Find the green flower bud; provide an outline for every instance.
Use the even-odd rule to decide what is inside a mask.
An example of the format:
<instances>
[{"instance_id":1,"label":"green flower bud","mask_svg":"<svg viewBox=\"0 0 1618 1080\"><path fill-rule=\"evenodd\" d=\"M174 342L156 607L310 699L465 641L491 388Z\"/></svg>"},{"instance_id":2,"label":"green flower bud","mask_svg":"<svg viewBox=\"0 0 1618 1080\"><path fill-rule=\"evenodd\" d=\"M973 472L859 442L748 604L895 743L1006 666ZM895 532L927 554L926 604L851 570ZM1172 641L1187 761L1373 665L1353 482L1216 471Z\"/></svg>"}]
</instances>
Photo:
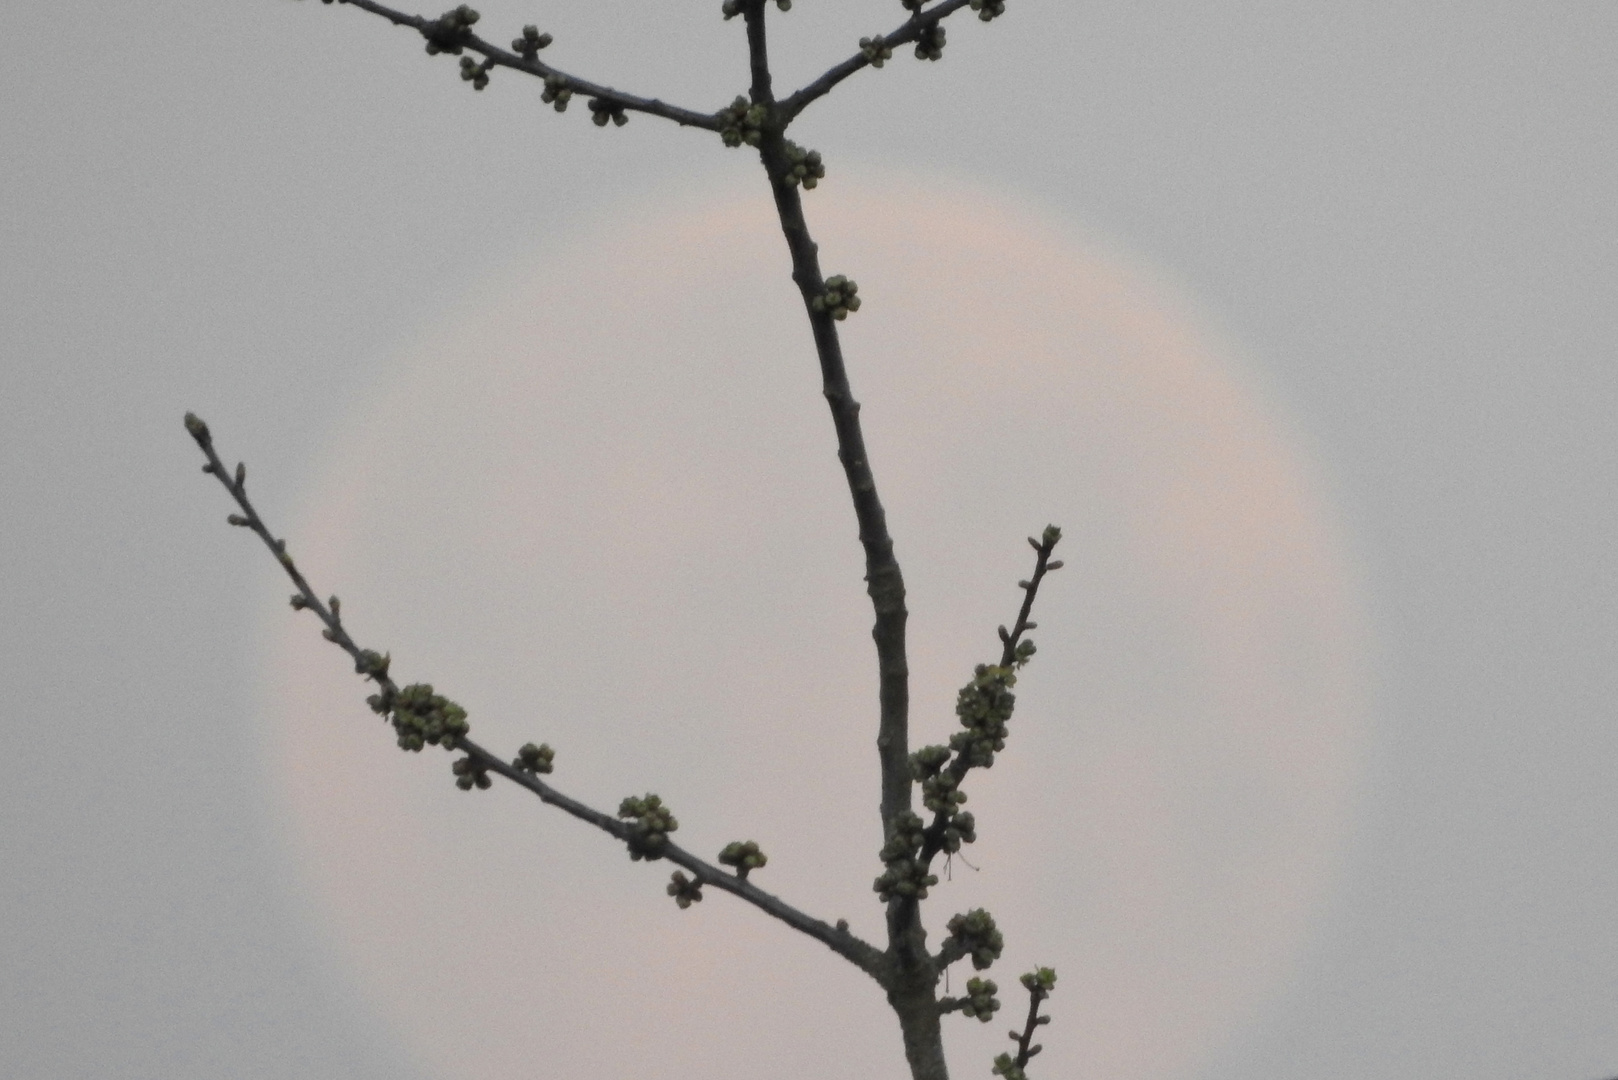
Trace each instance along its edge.
<instances>
[{"instance_id":1,"label":"green flower bud","mask_svg":"<svg viewBox=\"0 0 1618 1080\"><path fill-rule=\"evenodd\" d=\"M839 321L845 319L850 312L858 310L861 305L861 301L857 294L858 288L857 284L843 275L835 275L826 279L820 293L810 299L811 310L818 312L826 312Z\"/></svg>"},{"instance_id":2,"label":"green flower bud","mask_svg":"<svg viewBox=\"0 0 1618 1080\"><path fill-rule=\"evenodd\" d=\"M466 41L470 39L472 26L480 19L479 13L463 4L436 19L422 25L420 31L426 40L426 50L429 55L444 53L459 55Z\"/></svg>"},{"instance_id":3,"label":"green flower bud","mask_svg":"<svg viewBox=\"0 0 1618 1080\"><path fill-rule=\"evenodd\" d=\"M670 883L666 888L667 894L674 898L679 908L683 910L689 908L693 903L702 901L701 883L687 878L683 872L676 871L672 874Z\"/></svg>"},{"instance_id":4,"label":"green flower bud","mask_svg":"<svg viewBox=\"0 0 1618 1080\"><path fill-rule=\"evenodd\" d=\"M761 850L755 841L748 840L729 843L718 855L718 860L721 864L735 867L737 876L745 881L750 871L765 866L768 858Z\"/></svg>"},{"instance_id":5,"label":"green flower bud","mask_svg":"<svg viewBox=\"0 0 1618 1080\"><path fill-rule=\"evenodd\" d=\"M1056 981L1056 974L1053 968L1041 967L1032 972L1023 974L1020 978L1022 985L1031 992L1038 992L1043 996L1048 996L1054 989Z\"/></svg>"},{"instance_id":6,"label":"green flower bud","mask_svg":"<svg viewBox=\"0 0 1618 1080\"><path fill-rule=\"evenodd\" d=\"M967 982L967 1001L960 1007L963 1015L987 1023L1002 1004L995 996L999 989L993 980L978 979L974 977Z\"/></svg>"},{"instance_id":7,"label":"green flower bud","mask_svg":"<svg viewBox=\"0 0 1618 1080\"><path fill-rule=\"evenodd\" d=\"M418 753L426 744L439 745L452 751L469 732L465 711L459 705L433 692L432 684L411 684L392 696L375 695L372 708L390 715L401 748Z\"/></svg>"},{"instance_id":8,"label":"green flower bud","mask_svg":"<svg viewBox=\"0 0 1618 1080\"><path fill-rule=\"evenodd\" d=\"M715 117L721 125L720 132L722 140L727 147L736 147L745 144L757 147L762 139L762 128L768 118L768 109L766 105L752 104L745 96L737 96L731 104L718 112Z\"/></svg>"},{"instance_id":9,"label":"green flower bud","mask_svg":"<svg viewBox=\"0 0 1618 1080\"><path fill-rule=\"evenodd\" d=\"M462 80L472 82L474 90L482 90L488 83L488 72L492 66L491 62L478 63L471 58L463 56L460 63Z\"/></svg>"},{"instance_id":10,"label":"green flower bud","mask_svg":"<svg viewBox=\"0 0 1618 1080\"><path fill-rule=\"evenodd\" d=\"M484 765L468 756L457 760L452 767L452 772L456 777L456 786L462 790L470 790L474 787L486 791L492 784Z\"/></svg>"},{"instance_id":11,"label":"green flower bud","mask_svg":"<svg viewBox=\"0 0 1618 1080\"><path fill-rule=\"evenodd\" d=\"M975 970L986 970L1002 954L1004 943L1003 936L996 926L992 917L985 909L977 908L963 914L957 914L949 920L947 926L953 946L971 959Z\"/></svg>"},{"instance_id":12,"label":"green flower bud","mask_svg":"<svg viewBox=\"0 0 1618 1080\"><path fill-rule=\"evenodd\" d=\"M553 770L554 750L546 744L536 745L530 742L523 745L519 750L518 755L513 761L513 766L521 771L533 774L550 774Z\"/></svg>"},{"instance_id":13,"label":"green flower bud","mask_svg":"<svg viewBox=\"0 0 1618 1080\"><path fill-rule=\"evenodd\" d=\"M1016 1065L1011 1055L1006 1053L1002 1053L996 1056L992 1070L992 1075L1000 1076L1005 1080L1027 1080L1025 1071L1020 1067Z\"/></svg>"},{"instance_id":14,"label":"green flower bud","mask_svg":"<svg viewBox=\"0 0 1618 1080\"><path fill-rule=\"evenodd\" d=\"M988 768L992 766L996 752L1003 750L1007 733L1007 723L1013 712L1015 697L1010 688L1016 684L1016 676L1012 668L984 665L977 665L974 680L958 691L956 712L964 730L952 736L949 745L972 767Z\"/></svg>"},{"instance_id":15,"label":"green flower bud","mask_svg":"<svg viewBox=\"0 0 1618 1080\"><path fill-rule=\"evenodd\" d=\"M859 48L866 61L874 68L882 68L886 60L891 59L893 52L892 48L885 43L883 34L872 37L859 39Z\"/></svg>"},{"instance_id":16,"label":"green flower bud","mask_svg":"<svg viewBox=\"0 0 1618 1080\"><path fill-rule=\"evenodd\" d=\"M546 76L544 81L545 87L541 95L542 101L553 106L558 113L565 112L569 101L573 93L564 76L554 73Z\"/></svg>"},{"instance_id":17,"label":"green flower bud","mask_svg":"<svg viewBox=\"0 0 1618 1080\"><path fill-rule=\"evenodd\" d=\"M916 58L935 61L941 58L945 42L945 27L939 23L935 22L923 28L918 35L915 51Z\"/></svg>"},{"instance_id":18,"label":"green flower bud","mask_svg":"<svg viewBox=\"0 0 1618 1080\"><path fill-rule=\"evenodd\" d=\"M892 832L880 853L880 857L886 868L872 885L883 901L898 897L926 899L930 885L937 885L938 879L919 858L925 838L925 827L920 817L912 811L903 811L894 820Z\"/></svg>"},{"instance_id":19,"label":"green flower bud","mask_svg":"<svg viewBox=\"0 0 1618 1080\"><path fill-rule=\"evenodd\" d=\"M800 184L806 189L813 189L825 175L825 168L819 151L806 150L790 140L786 140L784 144L787 167L780 177L790 185L796 186Z\"/></svg>"},{"instance_id":20,"label":"green flower bud","mask_svg":"<svg viewBox=\"0 0 1618 1080\"><path fill-rule=\"evenodd\" d=\"M627 842L631 859L637 861L643 859L654 860L662 857L662 850L667 842L667 836L678 828L678 823L670 811L663 805L659 796L650 793L642 798L626 797L620 804L617 816L633 822Z\"/></svg>"},{"instance_id":21,"label":"green flower bud","mask_svg":"<svg viewBox=\"0 0 1618 1080\"><path fill-rule=\"evenodd\" d=\"M588 101L588 106L592 113L592 121L599 127L604 127L610 121L617 126L622 126L628 121L622 105L599 98L593 98Z\"/></svg>"},{"instance_id":22,"label":"green flower bud","mask_svg":"<svg viewBox=\"0 0 1618 1080\"><path fill-rule=\"evenodd\" d=\"M535 25L525 25L522 31L522 36L513 40L511 44L512 51L517 52L531 62L536 59L538 51L547 47L554 40L549 33L541 33Z\"/></svg>"}]
</instances>

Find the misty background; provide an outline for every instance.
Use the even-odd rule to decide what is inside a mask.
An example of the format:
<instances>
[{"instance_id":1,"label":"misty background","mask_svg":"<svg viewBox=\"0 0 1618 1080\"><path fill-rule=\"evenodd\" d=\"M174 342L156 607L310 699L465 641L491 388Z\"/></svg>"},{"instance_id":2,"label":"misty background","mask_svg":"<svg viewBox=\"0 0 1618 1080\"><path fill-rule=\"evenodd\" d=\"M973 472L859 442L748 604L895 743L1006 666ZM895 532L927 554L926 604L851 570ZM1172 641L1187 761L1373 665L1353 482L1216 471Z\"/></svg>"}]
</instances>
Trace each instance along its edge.
<instances>
[{"instance_id":1,"label":"misty background","mask_svg":"<svg viewBox=\"0 0 1618 1080\"><path fill-rule=\"evenodd\" d=\"M827 156L960 177L1060 211L1173 280L1248 358L1324 480L1360 571L1375 644L1374 722L1351 847L1304 959L1275 1002L1198 1073L1198 1080L1259 1076L1583 1078L1618 1073L1618 883L1615 696L1618 336L1617 10L1611 4L1010 3L1004 20L951 19L945 59L858 77L801 121L795 136ZM581 101L559 118L509 72L476 96L413 35L352 9L289 1L61 3L8 11L0 101L0 634L9 752L0 757L0 1066L15 1076L430 1078L404 1055L337 963L275 840L253 715L270 563L222 525L222 494L204 483L178 418L195 408L254 469L255 497L268 514L294 504L348 416L393 375L389 361L525 252L715 169L758 170L708 136L638 117L624 130L593 128ZM479 5L495 41L530 20L557 35L556 62L610 84L711 110L746 85L739 26L720 21L717 0ZM897 4L802 0L774 26L778 89L798 85L904 14Z\"/></svg>"}]
</instances>

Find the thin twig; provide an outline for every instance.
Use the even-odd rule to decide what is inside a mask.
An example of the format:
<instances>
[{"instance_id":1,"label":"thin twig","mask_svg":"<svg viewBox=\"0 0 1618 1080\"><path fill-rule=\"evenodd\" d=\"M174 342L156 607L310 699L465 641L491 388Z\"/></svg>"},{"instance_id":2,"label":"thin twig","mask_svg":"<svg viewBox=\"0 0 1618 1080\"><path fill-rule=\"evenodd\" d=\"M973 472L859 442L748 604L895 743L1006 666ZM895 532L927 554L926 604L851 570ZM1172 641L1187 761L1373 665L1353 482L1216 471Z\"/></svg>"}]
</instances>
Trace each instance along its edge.
<instances>
[{"instance_id":1,"label":"thin twig","mask_svg":"<svg viewBox=\"0 0 1618 1080\"><path fill-rule=\"evenodd\" d=\"M1043 1047L1031 1042L1038 1028L1050 1022L1050 1017L1038 1015L1041 1003L1049 997L1056 981L1056 972L1049 968L1040 968L1021 976L1020 981L1031 997L1023 1032L1009 1031L1007 1036L1019 1046L1015 1058L1005 1055L998 1056L993 1072L1009 1080L1026 1080L1024 1070L1031 1059L1042 1051Z\"/></svg>"},{"instance_id":2,"label":"thin twig","mask_svg":"<svg viewBox=\"0 0 1618 1080\"><path fill-rule=\"evenodd\" d=\"M325 625L323 636L348 654L356 662L356 670L375 681L387 695L397 696L400 689L387 673L386 666L376 664L376 654L357 645L341 622L340 605L335 597L324 603L297 567L282 539L275 538L246 494L244 465L238 465L234 474L229 474L213 445L208 425L189 412L184 423L207 459L203 470L219 479L243 513L230 515L229 523L250 529L266 544L298 590L296 606L310 609ZM727 891L804 934L817 939L886 986L889 964L881 951L849 932L845 922L835 927L802 912L746 880L709 863L671 842L664 842L657 854L692 872L699 882ZM631 826L566 795L534 775L497 756L471 740L459 736L453 749L465 752L480 771L496 773L536 794L542 800L626 843L631 837Z\"/></svg>"},{"instance_id":3,"label":"thin twig","mask_svg":"<svg viewBox=\"0 0 1618 1080\"><path fill-rule=\"evenodd\" d=\"M618 109L640 112L670 120L678 124L718 132L721 126L716 114L704 113L668 104L658 99L642 97L597 84L567 73L549 64L501 48L471 33L465 33L456 42L466 50L483 56L494 65L522 72L538 78L558 77L576 94L597 98ZM382 17L395 25L408 27L425 34L437 20L404 12L371 0L335 0Z\"/></svg>"},{"instance_id":4,"label":"thin twig","mask_svg":"<svg viewBox=\"0 0 1618 1080\"><path fill-rule=\"evenodd\" d=\"M1018 583L1025 593L1016 621L1009 632L1003 625L997 630L1004 645L999 667L1010 668L1018 661L1018 647L1025 633L1038 627L1030 618L1040 584L1047 573L1061 568L1063 562L1049 558L1060 539L1060 531L1048 527L1041 539L1027 538L1036 553L1036 565L1031 577ZM921 855L922 863L930 866L931 859L944 848L945 834L952 816L946 811L938 811L927 828ZM973 767L964 751L958 751L947 767L957 787Z\"/></svg>"},{"instance_id":5,"label":"thin twig","mask_svg":"<svg viewBox=\"0 0 1618 1080\"><path fill-rule=\"evenodd\" d=\"M812 82L780 101L778 108L784 122L789 122L815 100L827 94L841 82L861 69L870 65L869 59L862 50L833 67ZM915 12L898 29L880 38L882 45L890 49L916 41L925 30L970 4L971 0L944 0L930 9Z\"/></svg>"}]
</instances>

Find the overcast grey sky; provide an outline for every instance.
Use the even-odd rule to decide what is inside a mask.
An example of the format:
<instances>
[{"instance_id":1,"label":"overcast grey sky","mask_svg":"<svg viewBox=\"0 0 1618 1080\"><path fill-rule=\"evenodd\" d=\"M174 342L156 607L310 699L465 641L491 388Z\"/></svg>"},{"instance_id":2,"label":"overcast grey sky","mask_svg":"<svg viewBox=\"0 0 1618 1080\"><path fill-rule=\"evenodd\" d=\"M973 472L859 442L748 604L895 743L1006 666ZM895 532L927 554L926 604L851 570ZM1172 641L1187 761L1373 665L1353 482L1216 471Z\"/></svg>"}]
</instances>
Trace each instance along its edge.
<instances>
[{"instance_id":1,"label":"overcast grey sky","mask_svg":"<svg viewBox=\"0 0 1618 1080\"><path fill-rule=\"evenodd\" d=\"M1609 3L1009 3L1005 20L953 23L945 60L868 73L803 121L800 136L846 176L929 174L1056 218L1151 270L1233 356L1326 501L1368 625L1366 733L1330 892L1315 905L1285 976L1174 1076L1549 1077L1588 1080L1618 1072L1618 826L1613 482L1618 479L1618 285L1617 10ZM750 180L757 166L708 137L637 117L625 130L597 131L579 106L559 118L512 76L475 95L412 37L351 9L291 1L60 3L8 12L0 94L0 605L11 752L0 759L0 1071L26 1077L440 1077L429 1057L395 1041L398 1018L367 989L339 926L311 893L262 730L274 687L264 659L289 621L267 559L224 526L221 493L204 484L178 418L195 408L252 468L257 497L289 529L331 483L334 449L400 385L423 350L508 272L701 187ZM491 27L541 23L577 71L707 110L745 84L738 32L709 0L507 2L481 5ZM799 83L902 14L897 3L799 0L778 38L778 82ZM416 633L382 627L381 645Z\"/></svg>"}]
</instances>

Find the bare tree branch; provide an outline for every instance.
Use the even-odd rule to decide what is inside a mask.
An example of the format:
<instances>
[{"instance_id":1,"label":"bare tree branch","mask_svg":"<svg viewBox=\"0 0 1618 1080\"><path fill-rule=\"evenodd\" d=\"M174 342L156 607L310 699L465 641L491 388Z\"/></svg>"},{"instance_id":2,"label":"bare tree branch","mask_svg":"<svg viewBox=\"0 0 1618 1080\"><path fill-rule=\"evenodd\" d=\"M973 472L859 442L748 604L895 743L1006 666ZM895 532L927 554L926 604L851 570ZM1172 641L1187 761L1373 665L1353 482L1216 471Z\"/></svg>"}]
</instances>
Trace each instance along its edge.
<instances>
[{"instance_id":1,"label":"bare tree branch","mask_svg":"<svg viewBox=\"0 0 1618 1080\"><path fill-rule=\"evenodd\" d=\"M909 753L906 589L868 456L836 324L861 307L857 286L843 274L823 275L800 195L826 174L819 155L786 139L786 130L803 110L864 66L881 66L895 48L915 42L917 56L938 60L944 46L942 20L969 6L986 22L1004 13L1004 0L904 0L910 18L886 36L860 39L860 52L781 101L773 95L766 29L767 0L725 0L723 14L744 16L750 73L749 95L712 114L699 113L576 78L537 58L551 38L528 25L507 52L471 32L480 16L464 4L436 18L410 15L372 0L326 0L355 6L422 34L429 53L462 54L461 77L480 90L494 67L509 68L544 80L544 100L562 111L575 93L588 95L596 124L623 123L630 110L719 133L725 146L756 146L767 174L812 335L865 559L865 579L873 610L879 684L878 746L885 873L874 884L886 907L887 948L883 951L850 934L845 920L831 927L750 884L747 871L765 862L756 844L737 842L720 853L719 862L737 866L733 875L667 840L677 824L656 796L626 799L614 818L558 792L536 774L550 772L550 749L529 744L509 763L468 740L464 711L423 684L400 689L388 676L389 657L359 647L342 627L337 597L323 604L246 498L244 468L228 478L204 423L188 413L185 424L243 513L230 521L253 530L271 548L298 589L292 606L311 608L326 626L324 636L350 654L358 671L383 688L371 701L374 710L391 717L406 750L437 742L466 754L453 766L461 787L488 787L491 772L505 777L552 805L626 843L633 858L666 859L695 876L677 872L666 889L682 909L701 899L701 885L714 885L826 945L878 981L898 1017L913 1080L948 1080L939 1017L954 1010L986 1021L999 1006L993 981L973 978L966 998L937 998L938 978L953 962L968 956L980 971L1000 956L1003 940L989 913L979 908L949 920L949 936L936 956L928 954L920 904L937 878L929 873L933 857L976 839L972 815L960 810L960 782L972 768L990 766L1004 741L1014 702L1015 672L1033 655L1031 610L1042 578L1062 565L1049 557L1061 535L1053 525L1034 541L1037 561L1013 629L999 628L1003 649L999 666L980 665L958 701L964 729L949 744ZM1002 1054L995 1071L1010 1080L1023 1080L1021 1068L1039 1049L1029 1045L1033 1019L1014 1059ZM1055 974L1042 968L1022 981L1034 996L1032 1019ZM912 808L916 782L934 821L926 827Z\"/></svg>"},{"instance_id":2,"label":"bare tree branch","mask_svg":"<svg viewBox=\"0 0 1618 1080\"><path fill-rule=\"evenodd\" d=\"M396 698L401 690L388 674L387 659L360 647L342 625L337 597L323 603L297 567L283 540L274 537L249 499L245 489L245 466L239 464L234 474L228 474L214 447L208 426L193 414L187 414L184 423L207 459L203 470L217 477L243 512L229 516L231 524L251 529L273 553L297 589L293 606L311 610L325 625L324 636L354 659L357 672L375 681L385 692ZM795 929L821 942L887 987L890 965L882 952L850 932L845 921L833 926L802 912L743 878L709 863L671 842L662 843L656 854L692 872L701 884L711 885L735 895ZM472 760L474 773L496 773L534 793L543 801L627 844L632 838L632 826L564 794L531 773L501 758L463 736L453 739L452 749L462 751Z\"/></svg>"},{"instance_id":3,"label":"bare tree branch","mask_svg":"<svg viewBox=\"0 0 1618 1080\"><path fill-rule=\"evenodd\" d=\"M842 354L834 313L823 302L827 287L818 260L818 249L809 232L797 183L792 181L786 141L777 126L765 132L760 148L791 257L793 271L810 323L823 378L823 392L828 404L866 558L866 583L875 613L873 635L878 655L880 712L877 743L882 775L881 815L885 830L911 803L911 781L908 765L908 672L905 638L907 614L904 583L866 450L859 418L860 404L854 399ZM769 93L762 7L756 4L745 11L756 70L763 63L765 76L754 83Z\"/></svg>"},{"instance_id":4,"label":"bare tree branch","mask_svg":"<svg viewBox=\"0 0 1618 1080\"><path fill-rule=\"evenodd\" d=\"M871 63L870 57L862 50L830 69L812 82L780 101L779 108L783 121L788 123L815 100L827 94L842 81ZM882 45L890 49L916 41L925 30L970 4L973 0L944 0L932 8L915 12L898 28L880 39Z\"/></svg>"},{"instance_id":5,"label":"bare tree branch","mask_svg":"<svg viewBox=\"0 0 1618 1080\"><path fill-rule=\"evenodd\" d=\"M465 50L484 56L490 65L512 69L545 80L560 79L567 89L599 100L615 109L640 112L670 120L680 125L718 131L721 124L715 115L668 104L658 99L633 95L574 76L540 60L503 49L469 32L457 36L456 44ZM412 28L428 37L440 20L406 13L372 0L335 0L335 2L357 7L387 20L395 25Z\"/></svg>"},{"instance_id":6,"label":"bare tree branch","mask_svg":"<svg viewBox=\"0 0 1618 1080\"><path fill-rule=\"evenodd\" d=\"M1009 669L1026 661L1032 650L1032 642L1024 646L1023 634L1038 627L1030 618L1038 590L1046 574L1063 567L1062 561L1050 557L1061 537L1060 529L1048 525L1040 539L1029 537L1028 542L1036 553L1036 564L1032 576L1017 583L1024 591L1024 597L1012 629L1001 626L998 631L1003 647L999 668ZM945 847L945 834L950 825L951 813L946 810L937 811L925 834L921 857L924 867ZM968 754L958 750L945 770L953 777L952 787L956 788L974 766Z\"/></svg>"},{"instance_id":7,"label":"bare tree branch","mask_svg":"<svg viewBox=\"0 0 1618 1080\"><path fill-rule=\"evenodd\" d=\"M1043 1047L1031 1042L1038 1028L1050 1022L1050 1017L1040 1015L1039 1010L1042 1002L1049 997L1056 983L1056 972L1050 968L1040 968L1020 976L1021 985L1028 990L1030 998L1029 1009L1022 1033L1012 1030L1007 1036L1017 1044L1017 1055L1003 1054L996 1056L992 1073L1006 1080L1027 1080L1025 1068L1031 1059L1042 1051Z\"/></svg>"}]
</instances>

